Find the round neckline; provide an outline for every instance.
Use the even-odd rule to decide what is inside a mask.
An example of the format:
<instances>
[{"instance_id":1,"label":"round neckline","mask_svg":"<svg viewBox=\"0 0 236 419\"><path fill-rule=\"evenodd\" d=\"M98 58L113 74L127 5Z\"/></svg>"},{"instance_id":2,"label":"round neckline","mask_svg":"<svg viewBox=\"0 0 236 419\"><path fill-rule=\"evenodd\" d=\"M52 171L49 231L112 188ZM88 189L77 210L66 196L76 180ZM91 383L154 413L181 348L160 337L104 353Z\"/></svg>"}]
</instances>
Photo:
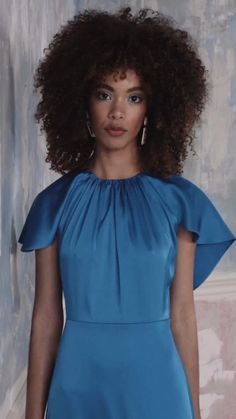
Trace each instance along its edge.
<instances>
[{"instance_id":1,"label":"round neckline","mask_svg":"<svg viewBox=\"0 0 236 419\"><path fill-rule=\"evenodd\" d=\"M114 182L112 183L119 182L133 180L143 175L144 173L143 171L139 172L134 175L124 178L101 178L96 175L91 169L86 169L86 172L90 174L93 178L100 182Z\"/></svg>"}]
</instances>

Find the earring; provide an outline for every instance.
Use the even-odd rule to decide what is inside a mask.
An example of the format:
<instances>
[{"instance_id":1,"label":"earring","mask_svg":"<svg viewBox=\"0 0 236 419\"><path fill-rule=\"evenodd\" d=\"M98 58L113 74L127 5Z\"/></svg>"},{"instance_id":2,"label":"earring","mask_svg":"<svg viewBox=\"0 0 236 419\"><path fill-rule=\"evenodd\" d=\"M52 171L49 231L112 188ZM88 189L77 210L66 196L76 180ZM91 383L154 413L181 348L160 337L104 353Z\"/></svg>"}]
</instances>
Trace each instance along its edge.
<instances>
[{"instance_id":1,"label":"earring","mask_svg":"<svg viewBox=\"0 0 236 419\"><path fill-rule=\"evenodd\" d=\"M95 133L93 133L91 129L89 115L87 111L86 113L86 122L87 128L91 137L94 137L92 138L96 137Z\"/></svg>"},{"instance_id":2,"label":"earring","mask_svg":"<svg viewBox=\"0 0 236 419\"><path fill-rule=\"evenodd\" d=\"M146 138L146 129L147 121L147 117L145 116L144 120L144 124L142 133L141 144L143 146L145 142Z\"/></svg>"}]
</instances>

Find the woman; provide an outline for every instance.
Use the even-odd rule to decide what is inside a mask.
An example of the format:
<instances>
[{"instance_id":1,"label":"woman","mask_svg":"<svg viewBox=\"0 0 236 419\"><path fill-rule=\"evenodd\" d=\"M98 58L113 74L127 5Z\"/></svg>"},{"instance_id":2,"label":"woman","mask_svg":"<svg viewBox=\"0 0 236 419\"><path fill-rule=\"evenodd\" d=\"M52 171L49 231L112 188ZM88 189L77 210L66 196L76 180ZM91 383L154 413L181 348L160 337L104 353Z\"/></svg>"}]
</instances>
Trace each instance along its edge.
<instances>
[{"instance_id":1,"label":"woman","mask_svg":"<svg viewBox=\"0 0 236 419\"><path fill-rule=\"evenodd\" d=\"M81 11L57 33L49 46L46 56L37 69L34 86L40 89L42 97L35 116L45 132L48 151L46 161L62 176L37 195L30 210L19 240L23 251L36 251L36 284L30 344L27 389L26 419L43 419L46 406L48 419L181 419L200 418L197 328L193 292L207 277L235 238L206 194L193 183L180 175L192 141L193 127L199 119L207 97L206 71L188 34L177 28L172 20L147 8L133 16L129 7L113 14L92 10ZM66 320L63 332L62 290L65 298Z\"/></svg>"}]
</instances>

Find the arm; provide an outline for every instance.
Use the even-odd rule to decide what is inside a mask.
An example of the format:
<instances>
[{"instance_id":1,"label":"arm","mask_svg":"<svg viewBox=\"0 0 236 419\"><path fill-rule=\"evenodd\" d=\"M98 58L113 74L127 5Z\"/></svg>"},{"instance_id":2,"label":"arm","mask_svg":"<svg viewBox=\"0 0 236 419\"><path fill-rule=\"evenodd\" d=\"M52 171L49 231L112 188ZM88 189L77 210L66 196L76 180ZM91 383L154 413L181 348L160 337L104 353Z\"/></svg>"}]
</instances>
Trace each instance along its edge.
<instances>
[{"instance_id":1,"label":"arm","mask_svg":"<svg viewBox=\"0 0 236 419\"><path fill-rule=\"evenodd\" d=\"M195 415L195 419L201 419L199 401L199 364L198 351L197 328L193 292L193 278L194 260L196 245L192 239L192 233L180 227L178 233L178 249L174 279L170 291L171 330L179 353L183 362L187 374L192 396Z\"/></svg>"},{"instance_id":2,"label":"arm","mask_svg":"<svg viewBox=\"0 0 236 419\"><path fill-rule=\"evenodd\" d=\"M35 257L36 277L35 284L35 297L32 318L31 331L29 349L27 384L26 405L25 419L43 419L46 406L50 381L53 370L57 349L63 326L63 318L62 291L57 258L57 241L55 240L53 244L46 248L35 250Z\"/></svg>"}]
</instances>

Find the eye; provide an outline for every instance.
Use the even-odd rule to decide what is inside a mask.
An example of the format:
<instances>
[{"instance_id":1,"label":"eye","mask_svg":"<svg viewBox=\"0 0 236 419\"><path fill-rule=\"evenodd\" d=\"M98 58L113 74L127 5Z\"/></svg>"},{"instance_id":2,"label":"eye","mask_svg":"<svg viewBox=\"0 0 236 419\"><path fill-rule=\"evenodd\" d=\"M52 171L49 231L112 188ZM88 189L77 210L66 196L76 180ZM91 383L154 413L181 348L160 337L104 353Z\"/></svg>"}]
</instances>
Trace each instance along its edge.
<instances>
[{"instance_id":1,"label":"eye","mask_svg":"<svg viewBox=\"0 0 236 419\"><path fill-rule=\"evenodd\" d=\"M95 92L95 95L97 99L102 100L106 100L107 96L109 97L109 94L103 91L99 91Z\"/></svg>"},{"instance_id":2,"label":"eye","mask_svg":"<svg viewBox=\"0 0 236 419\"><path fill-rule=\"evenodd\" d=\"M142 96L138 95L133 95L129 97L133 99L132 101L131 99L131 102L136 103L141 103L143 100Z\"/></svg>"},{"instance_id":3,"label":"eye","mask_svg":"<svg viewBox=\"0 0 236 419\"><path fill-rule=\"evenodd\" d=\"M108 93L102 90L99 90L95 91L95 96L98 100L103 101L105 101L111 99L111 95ZM130 101L131 98L131 103L141 103L144 99L143 97L137 94L135 95L131 95L128 100Z\"/></svg>"}]
</instances>

